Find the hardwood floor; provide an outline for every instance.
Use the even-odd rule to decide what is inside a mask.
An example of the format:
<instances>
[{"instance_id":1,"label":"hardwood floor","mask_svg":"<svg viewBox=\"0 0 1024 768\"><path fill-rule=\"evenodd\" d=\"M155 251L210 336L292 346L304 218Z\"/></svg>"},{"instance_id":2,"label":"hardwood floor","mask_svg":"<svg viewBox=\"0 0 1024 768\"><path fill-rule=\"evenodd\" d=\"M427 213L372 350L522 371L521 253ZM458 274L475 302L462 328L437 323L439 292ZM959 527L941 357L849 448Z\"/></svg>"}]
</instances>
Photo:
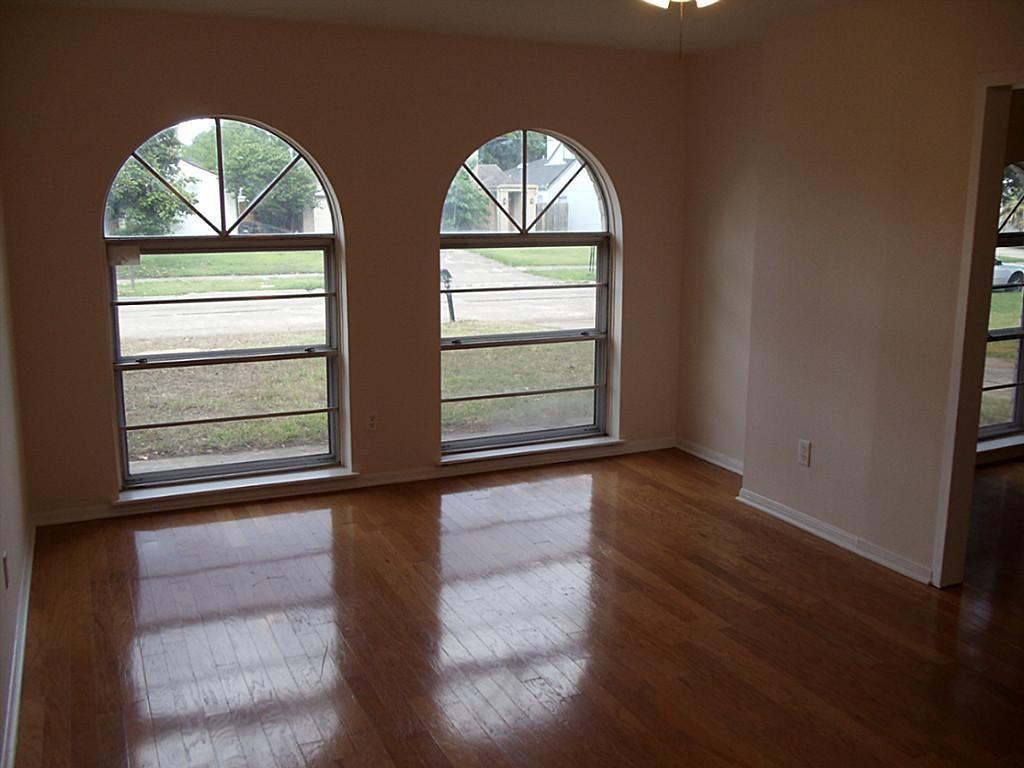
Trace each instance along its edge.
<instances>
[{"instance_id":1,"label":"hardwood floor","mask_svg":"<svg viewBox=\"0 0 1024 768\"><path fill-rule=\"evenodd\" d=\"M45 528L38 532L17 764L21 768L72 766L662 766L975 766L1024 764L1024 623L1019 576L944 592L920 585L736 503L738 478L673 450L634 456L288 500Z\"/></svg>"}]
</instances>

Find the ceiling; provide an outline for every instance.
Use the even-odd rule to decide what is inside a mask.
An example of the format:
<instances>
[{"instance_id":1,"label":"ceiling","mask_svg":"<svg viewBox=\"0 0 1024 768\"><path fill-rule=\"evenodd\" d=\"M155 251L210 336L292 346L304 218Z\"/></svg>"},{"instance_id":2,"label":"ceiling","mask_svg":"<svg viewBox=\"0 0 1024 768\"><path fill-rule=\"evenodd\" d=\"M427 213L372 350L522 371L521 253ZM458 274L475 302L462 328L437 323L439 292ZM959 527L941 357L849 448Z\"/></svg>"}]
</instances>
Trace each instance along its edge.
<instances>
[{"instance_id":1,"label":"ceiling","mask_svg":"<svg viewBox=\"0 0 1024 768\"><path fill-rule=\"evenodd\" d=\"M360 25L445 32L527 40L576 43L675 53L679 47L678 4L665 11L637 0L8 0L8 5L98 7L185 12L236 17L260 17L331 21ZM761 37L770 21L844 3L850 0L721 0L719 4L698 10L692 3L684 6L683 48L690 52L729 46Z\"/></svg>"}]
</instances>

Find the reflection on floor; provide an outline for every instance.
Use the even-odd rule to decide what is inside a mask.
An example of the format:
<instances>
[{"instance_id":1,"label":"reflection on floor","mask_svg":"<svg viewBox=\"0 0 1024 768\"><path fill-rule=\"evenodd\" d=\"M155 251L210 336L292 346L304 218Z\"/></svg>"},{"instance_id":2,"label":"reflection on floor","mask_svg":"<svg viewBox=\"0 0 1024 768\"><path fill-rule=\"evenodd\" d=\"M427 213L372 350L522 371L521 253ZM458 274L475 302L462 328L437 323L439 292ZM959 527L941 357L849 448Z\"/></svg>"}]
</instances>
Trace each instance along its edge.
<instances>
[{"instance_id":1,"label":"reflection on floor","mask_svg":"<svg viewBox=\"0 0 1024 768\"><path fill-rule=\"evenodd\" d=\"M69 766L486 766L948 766L1022 764L1024 665L1019 608L997 607L983 585L945 593L914 583L734 502L738 478L675 451L273 502L46 528L38 533L19 744L18 768Z\"/></svg>"},{"instance_id":2,"label":"reflection on floor","mask_svg":"<svg viewBox=\"0 0 1024 768\"><path fill-rule=\"evenodd\" d=\"M977 468L976 472L965 574L965 589L975 590L984 595L999 609L1017 613L1019 618L1024 611L1024 481L1024 462L1007 462Z\"/></svg>"}]
</instances>

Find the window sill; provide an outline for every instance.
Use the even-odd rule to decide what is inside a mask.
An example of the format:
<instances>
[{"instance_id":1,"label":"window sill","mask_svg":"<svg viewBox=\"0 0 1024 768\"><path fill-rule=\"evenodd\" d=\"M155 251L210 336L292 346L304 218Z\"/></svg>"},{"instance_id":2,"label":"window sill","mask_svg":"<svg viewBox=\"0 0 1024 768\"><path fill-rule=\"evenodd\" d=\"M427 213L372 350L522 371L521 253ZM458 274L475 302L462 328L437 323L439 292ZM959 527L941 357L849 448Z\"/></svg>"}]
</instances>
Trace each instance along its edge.
<instances>
[{"instance_id":1,"label":"window sill","mask_svg":"<svg viewBox=\"0 0 1024 768\"><path fill-rule=\"evenodd\" d=\"M524 456L615 446L623 444L625 440L606 436L575 439L546 443L539 443L510 447L488 449L451 454L441 458L439 466L448 466L474 462L505 459Z\"/></svg>"},{"instance_id":2,"label":"window sill","mask_svg":"<svg viewBox=\"0 0 1024 768\"><path fill-rule=\"evenodd\" d=\"M359 473L349 468L336 466L314 469L209 480L160 486L123 489L113 504L124 511L170 509L200 506L213 503L237 502L303 493L314 493L334 485L338 480L358 477Z\"/></svg>"},{"instance_id":3,"label":"window sill","mask_svg":"<svg viewBox=\"0 0 1024 768\"><path fill-rule=\"evenodd\" d=\"M981 465L1017 458L1024 456L1024 433L1005 436L978 441L977 448L976 464Z\"/></svg>"}]
</instances>

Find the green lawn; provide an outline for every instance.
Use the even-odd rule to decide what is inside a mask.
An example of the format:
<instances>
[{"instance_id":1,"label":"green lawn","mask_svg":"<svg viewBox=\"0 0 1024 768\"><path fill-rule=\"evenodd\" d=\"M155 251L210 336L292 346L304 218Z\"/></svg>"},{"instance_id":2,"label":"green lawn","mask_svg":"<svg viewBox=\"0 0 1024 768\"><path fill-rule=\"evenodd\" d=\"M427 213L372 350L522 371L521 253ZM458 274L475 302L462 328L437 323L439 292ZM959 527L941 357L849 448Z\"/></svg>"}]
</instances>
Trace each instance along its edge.
<instances>
[{"instance_id":1,"label":"green lawn","mask_svg":"<svg viewBox=\"0 0 1024 768\"><path fill-rule=\"evenodd\" d=\"M473 253L495 260L504 265L520 269L529 274L553 280L572 282L586 282L595 280L595 274L590 268L593 248L589 246L566 246L560 247L505 248L495 248L473 249Z\"/></svg>"},{"instance_id":2,"label":"green lawn","mask_svg":"<svg viewBox=\"0 0 1024 768\"><path fill-rule=\"evenodd\" d=\"M126 418L129 425L136 425L319 408L326 404L326 370L323 358L289 361L130 371L123 376ZM157 459L283 448L323 442L325 421L322 415L304 416L134 431L130 433L129 455L132 460ZM280 334L274 337L191 338L165 339L167 348L186 348L200 346L211 349L227 346L281 346L304 343L305 336Z\"/></svg>"},{"instance_id":3,"label":"green lawn","mask_svg":"<svg viewBox=\"0 0 1024 768\"><path fill-rule=\"evenodd\" d=\"M165 254L146 254L142 256L138 265L118 266L118 279L128 279L133 273L136 278L204 277L230 275L262 275L323 273L324 255L320 250L308 251L269 251L213 253Z\"/></svg>"},{"instance_id":4,"label":"green lawn","mask_svg":"<svg viewBox=\"0 0 1024 768\"><path fill-rule=\"evenodd\" d=\"M535 390L592 385L594 378L594 341L546 344L442 352L442 397L458 397L509 392L528 393ZM442 405L442 438L448 439L506 431L526 431L552 426L591 424L593 417L593 396L590 391L556 394L451 403ZM468 336L515 332L533 327L482 321L461 321L442 325L443 336Z\"/></svg>"},{"instance_id":5,"label":"green lawn","mask_svg":"<svg viewBox=\"0 0 1024 768\"><path fill-rule=\"evenodd\" d=\"M1013 390L997 390L983 393L981 410L980 427L1007 423L1012 419L1013 397Z\"/></svg>"},{"instance_id":6,"label":"green lawn","mask_svg":"<svg viewBox=\"0 0 1024 768\"><path fill-rule=\"evenodd\" d=\"M326 379L323 360L311 360L127 372L123 379L128 424L147 424L316 408L325 404ZM121 297L183 296L210 293L273 290L323 290L323 257L320 251L217 254L159 254L143 256L140 265L118 267L118 292ZM547 388L590 385L593 381L594 342L556 344L447 352L442 358L442 390L451 397L510 391L526 393ZM129 438L129 456L134 462L323 445L326 438L325 416L314 415L133 431ZM592 393L586 392L450 404L441 409L445 437L509 430L541 428L550 424L584 424L593 421ZM564 248L482 249L480 254L550 280L591 281L589 246ZM144 354L152 350L195 350L252 348L309 344L309 333L216 337L207 336L125 340L125 355ZM533 330L532 325L471 321L441 325L445 336L468 336Z\"/></svg>"},{"instance_id":7,"label":"green lawn","mask_svg":"<svg viewBox=\"0 0 1024 768\"><path fill-rule=\"evenodd\" d=\"M1022 301L1024 301L1024 293L1020 290L1012 291L993 291L991 301L989 328L993 330L998 329L1019 327L1021 323L1022 311Z\"/></svg>"},{"instance_id":8,"label":"green lawn","mask_svg":"<svg viewBox=\"0 0 1024 768\"><path fill-rule=\"evenodd\" d=\"M188 295L231 292L290 291L322 291L324 287L322 273L308 276L274 276L230 278L194 278L185 280L168 278L132 282L131 280L118 281L118 293L121 298L179 297Z\"/></svg>"}]
</instances>

